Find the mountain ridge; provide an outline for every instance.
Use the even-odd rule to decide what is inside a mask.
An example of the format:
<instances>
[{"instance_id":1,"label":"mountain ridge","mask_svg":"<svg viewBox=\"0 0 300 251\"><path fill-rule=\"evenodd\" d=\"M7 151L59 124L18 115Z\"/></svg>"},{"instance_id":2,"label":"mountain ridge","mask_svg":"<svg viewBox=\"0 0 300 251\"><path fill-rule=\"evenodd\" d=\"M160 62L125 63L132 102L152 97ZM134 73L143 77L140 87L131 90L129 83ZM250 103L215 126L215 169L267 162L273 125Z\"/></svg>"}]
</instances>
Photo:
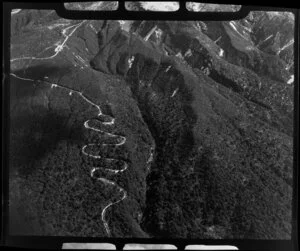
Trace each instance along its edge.
<instances>
[{"instance_id":1,"label":"mountain ridge","mask_svg":"<svg viewBox=\"0 0 300 251\"><path fill-rule=\"evenodd\" d=\"M201 22L129 22L129 29L122 29L124 24L117 21L65 21L49 11L22 10L12 16L11 101L10 209L15 218L11 220L11 231L15 234L106 237L105 228L101 219L101 213L104 207L116 199L115 188L90 178L91 167L101 165L104 175L108 165L101 161L88 159L80 153L82 146L94 142L102 143L101 138L83 128L84 121L97 116L88 104L65 91L45 85L46 82L77 90L100 107L104 114L115 118L115 126L105 128L108 133L126 136L126 143L119 147L99 147L94 150L107 158L119 158L128 161L128 169L121 175L104 177L126 190L128 195L126 199L107 210L106 218L113 237L131 237L229 239L234 238L267 239L290 238L291 228L293 104L293 86L286 83L292 68L285 70L283 66L290 64L289 56L283 58L276 54L268 54L267 50L259 49L257 55L243 51L237 54L238 33L229 23ZM267 60L257 61L261 54L278 59L273 65ZM211 32L218 27L220 34ZM275 32L271 22L269 31ZM251 65L251 56L255 63ZM25 226L31 226L27 232ZM267 31L265 37L271 36Z\"/></svg>"}]
</instances>

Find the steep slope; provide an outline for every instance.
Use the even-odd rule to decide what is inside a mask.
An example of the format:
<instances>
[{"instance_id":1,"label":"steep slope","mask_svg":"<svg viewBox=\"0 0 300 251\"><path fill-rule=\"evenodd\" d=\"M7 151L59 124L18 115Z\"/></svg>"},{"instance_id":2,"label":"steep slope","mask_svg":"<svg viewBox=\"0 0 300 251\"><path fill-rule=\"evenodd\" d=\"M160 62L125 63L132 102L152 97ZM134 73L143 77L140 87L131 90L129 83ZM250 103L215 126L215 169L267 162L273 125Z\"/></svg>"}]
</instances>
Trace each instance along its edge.
<instances>
[{"instance_id":1,"label":"steep slope","mask_svg":"<svg viewBox=\"0 0 300 251\"><path fill-rule=\"evenodd\" d=\"M103 209L111 203L117 202L123 195L119 188L126 190L127 199L107 208L104 218L108 223L112 236L130 237L147 236L139 226L139 215L145 205L145 180L149 165L147 163L154 143L146 125L130 92L122 79L94 71L89 66L89 61L97 50L97 37L95 30L101 27L102 21L80 21L62 20L58 17L45 26L33 25L29 31L19 32L12 37L10 125L10 193L11 233L24 235L93 236L108 236L102 218ZM121 170L125 160L128 166L125 172L114 174L107 169ZM20 18L27 14L27 19L36 12L32 10L28 11L22 10ZM126 138L125 144L118 146L119 139L112 135L120 135ZM86 120L90 120L89 125L105 133L86 129ZM91 158L83 153L102 155L102 159ZM84 146L96 142L96 147L83 151ZM97 117L99 111L95 105L99 106L105 116ZM118 185L113 185L107 182L101 182L101 177ZM106 125L102 122L109 122L114 117L115 123ZM93 172L95 166L103 171ZM34 18L35 24L39 20ZM113 144L106 146L102 144Z\"/></svg>"},{"instance_id":2,"label":"steep slope","mask_svg":"<svg viewBox=\"0 0 300 251\"><path fill-rule=\"evenodd\" d=\"M227 238L289 238L291 228L292 142L292 127L283 122L287 118L292 121L292 111L288 115L283 111L275 109L276 103L267 102L264 91L272 86L267 82L274 80L262 78L250 70L227 62L217 55L213 48L213 43L205 36L195 36L191 30L193 26L188 24L158 22L151 25L148 31L155 25L165 32L164 43L175 51L182 51L181 56L190 48L191 59L187 57L186 62L178 56L168 56L162 45L154 39L145 42L148 33L141 28L140 36L128 37L127 32L120 30L118 22L108 22L99 35L99 52L91 62L92 67L99 71L113 74L117 73L124 76L138 103L144 118L156 142L156 154L148 179L147 205L142 224L145 230L156 237ZM198 69L202 66L209 66L208 77ZM292 109L292 90L291 89L287 98ZM280 82L279 86L287 87L286 83ZM268 86L265 90L262 86L261 81ZM276 120L281 116L285 117L280 121ZM180 33L181 25L184 32Z\"/></svg>"},{"instance_id":3,"label":"steep slope","mask_svg":"<svg viewBox=\"0 0 300 251\"><path fill-rule=\"evenodd\" d=\"M252 36L245 34L238 28L243 21L228 22L108 21L78 21L64 20L54 15L46 22L38 12L24 10L14 15L11 54L11 82L10 205L12 234L87 236L195 238L217 239L222 238L289 239L291 234L293 102L293 84L286 84L291 70L285 68L289 63L279 55L260 49ZM25 20L32 20L31 27Z\"/></svg>"}]
</instances>

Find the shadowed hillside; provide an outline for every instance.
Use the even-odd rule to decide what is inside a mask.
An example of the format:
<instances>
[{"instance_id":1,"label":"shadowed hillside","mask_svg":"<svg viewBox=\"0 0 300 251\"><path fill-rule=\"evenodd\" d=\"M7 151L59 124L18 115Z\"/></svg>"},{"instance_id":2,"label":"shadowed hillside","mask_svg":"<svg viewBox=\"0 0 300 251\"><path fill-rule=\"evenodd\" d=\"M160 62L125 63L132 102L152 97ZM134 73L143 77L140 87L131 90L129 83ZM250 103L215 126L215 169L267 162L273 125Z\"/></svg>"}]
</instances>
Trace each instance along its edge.
<instances>
[{"instance_id":1,"label":"shadowed hillside","mask_svg":"<svg viewBox=\"0 0 300 251\"><path fill-rule=\"evenodd\" d=\"M253 12L244 20L226 22L124 21L64 20L51 13L31 10L23 10L12 16L11 72L10 192L11 231L15 234L107 237L136 237L222 239L290 239L291 223L293 128L293 84L290 80L293 73L291 37L293 27L292 16ZM267 45L262 41L272 35L280 38Z\"/></svg>"}]
</instances>

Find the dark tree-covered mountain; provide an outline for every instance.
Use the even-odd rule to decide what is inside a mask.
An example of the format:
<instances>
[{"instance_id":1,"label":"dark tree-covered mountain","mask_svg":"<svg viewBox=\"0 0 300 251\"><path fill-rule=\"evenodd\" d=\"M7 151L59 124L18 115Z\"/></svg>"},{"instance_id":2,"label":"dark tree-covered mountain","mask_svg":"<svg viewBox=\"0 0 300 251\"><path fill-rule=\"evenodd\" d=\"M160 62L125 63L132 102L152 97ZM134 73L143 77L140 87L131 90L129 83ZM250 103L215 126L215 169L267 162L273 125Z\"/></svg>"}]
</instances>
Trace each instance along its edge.
<instances>
[{"instance_id":1,"label":"dark tree-covered mountain","mask_svg":"<svg viewBox=\"0 0 300 251\"><path fill-rule=\"evenodd\" d=\"M22 10L12 15L11 36L10 125L10 227L11 233L25 235L87 236L100 237L107 236L101 213L106 206L119 200L121 195L117 187L90 177L91 169L96 166L103 168L99 176L117 184L127 192L127 198L108 208L105 217L113 237L197 238L204 239L240 238L255 239L287 239L291 238L293 139L293 28L294 16L286 13L254 12L243 20L217 22L189 21L120 21L68 20L60 18L51 10ZM113 126L100 124L101 130L126 137L126 144L105 146L100 135L85 129L84 122L97 116L97 110L92 103L97 104L105 114L116 119ZM114 167L108 166L104 159L93 160L82 154L82 147L92 142L99 144L96 152L105 158L120 159ZM129 163L126 171L114 175L107 173L106 168L119 168L122 161ZM88 98L89 103L74 90Z\"/></svg>"}]
</instances>

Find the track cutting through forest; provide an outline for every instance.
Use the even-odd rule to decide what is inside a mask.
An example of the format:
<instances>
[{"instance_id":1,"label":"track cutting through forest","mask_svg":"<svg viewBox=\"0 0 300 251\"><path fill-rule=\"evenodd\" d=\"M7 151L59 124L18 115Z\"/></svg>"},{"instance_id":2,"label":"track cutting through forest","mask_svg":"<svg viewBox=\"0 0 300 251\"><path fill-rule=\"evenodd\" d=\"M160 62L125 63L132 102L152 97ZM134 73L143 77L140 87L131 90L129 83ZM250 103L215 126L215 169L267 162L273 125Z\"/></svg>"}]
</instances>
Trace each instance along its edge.
<instances>
[{"instance_id":1,"label":"track cutting through forest","mask_svg":"<svg viewBox=\"0 0 300 251\"><path fill-rule=\"evenodd\" d=\"M94 155L88 152L88 148L92 146L103 146L112 145L119 146L123 145L126 141L126 137L104 131L90 125L91 120L84 121L84 127L89 130L92 130L107 136L110 138L115 138L119 139L119 143L113 143L91 144L84 145L81 150L82 154L88 157L96 159L103 159L108 162L118 161L119 162L123 162L121 169L114 169L99 167L93 167L90 173L91 177L94 178L94 175L97 170L103 169L108 172L115 174L123 172L128 169L128 165L125 161L111 158L106 158L99 155ZM73 93L77 94L82 98L88 103L96 108L98 112L98 117L97 121L106 126L113 126L115 122L115 118L108 115L103 114L99 105L98 105L93 102L80 91L57 84L51 82L47 80L36 80L28 78L21 77L11 72L10 75L16 78L27 81L36 82L42 82L51 85L51 88L56 87L63 89L69 92L69 95L72 95ZM55 53L51 56L46 57L42 58L34 57L26 57L14 58L10 60L12 62L22 60L47 60L55 58L63 49L70 38L81 25L87 21L85 20L77 24L69 26L62 30L62 34L65 38L64 40L56 43ZM114 182L103 177L97 178L97 179L105 184L115 186L123 195L120 199L114 202L109 202L109 204L105 206L101 213L101 219L104 225L107 235L111 237L111 232L107 221L105 217L107 210L112 206L122 201L127 198L127 192L121 187ZM111 121L106 121L102 122L100 118L107 118ZM66 32L71 28L73 28L71 32L67 36ZM49 46L44 51L52 47L53 46Z\"/></svg>"},{"instance_id":2,"label":"track cutting through forest","mask_svg":"<svg viewBox=\"0 0 300 251\"><path fill-rule=\"evenodd\" d=\"M104 170L114 174L121 173L128 169L128 165L125 161L112 158L106 158L99 155L89 154L87 148L90 146L102 146L111 145L120 146L126 143L126 137L116 134L106 132L95 127L89 125L91 120L86 120L84 123L84 127L87 129L92 130L110 137L120 139L120 143L106 143L94 144L96 143L84 145L81 150L82 154L83 154L91 158L98 159L104 159L108 162L111 162L115 160L123 162L122 168L116 169L104 168ZM109 118L111 120L103 122L99 119L96 120L104 125L108 126L112 126L115 122L115 118L108 115L103 114L99 105L96 104L87 97L81 92L77 90L57 84L52 83L46 80L37 80L26 78L20 77L12 73L10 75L16 78L27 81L36 82L42 82L52 86L50 88L60 88L65 90L69 92L69 95L72 95L73 93L77 94L82 98L88 103L93 106L98 110L98 115L97 113L98 118L103 117ZM109 226L105 217L106 212L108 208L122 201L127 198L127 192L121 187L114 182L105 178L101 177L96 179L106 184L111 185L116 187L123 194L122 198L114 202L110 202L109 204L105 206L101 213L101 218L108 236L111 236L111 232ZM93 167L90 173L91 177L94 178L94 172L103 168L101 167Z\"/></svg>"}]
</instances>

